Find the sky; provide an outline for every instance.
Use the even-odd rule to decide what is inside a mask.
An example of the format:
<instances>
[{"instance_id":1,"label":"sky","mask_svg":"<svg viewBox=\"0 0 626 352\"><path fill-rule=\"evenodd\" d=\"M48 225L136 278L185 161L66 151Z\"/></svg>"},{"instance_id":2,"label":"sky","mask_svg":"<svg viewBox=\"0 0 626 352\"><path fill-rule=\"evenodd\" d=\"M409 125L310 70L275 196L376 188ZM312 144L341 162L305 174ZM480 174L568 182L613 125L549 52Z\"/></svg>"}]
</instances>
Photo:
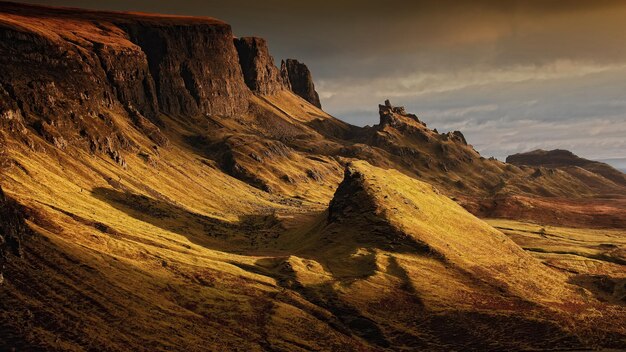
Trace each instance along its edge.
<instances>
[{"instance_id":1,"label":"sky","mask_svg":"<svg viewBox=\"0 0 626 352\"><path fill-rule=\"evenodd\" d=\"M371 125L378 122L377 105L386 99L416 114L431 127L441 131L460 130L482 155L504 159L507 155L537 149L568 149L582 157L605 161L626 170L626 19L626 0L531 0L521 1L491 0L457 1L391 0L382 1L362 0L328 1L254 0L138 0L79 1L75 0L35 0L22 2L112 10L154 12L215 17L230 23L236 36L258 36L266 38L275 59L296 58L307 64L312 73L325 110L338 118L356 125Z\"/></svg>"}]
</instances>

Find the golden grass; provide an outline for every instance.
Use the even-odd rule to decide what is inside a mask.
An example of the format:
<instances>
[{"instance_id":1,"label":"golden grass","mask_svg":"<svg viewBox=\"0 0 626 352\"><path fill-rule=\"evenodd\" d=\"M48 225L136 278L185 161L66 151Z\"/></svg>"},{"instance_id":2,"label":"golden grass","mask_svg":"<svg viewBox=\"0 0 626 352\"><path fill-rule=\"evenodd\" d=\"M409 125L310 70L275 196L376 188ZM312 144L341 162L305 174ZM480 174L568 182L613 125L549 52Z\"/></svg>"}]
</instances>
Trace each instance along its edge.
<instances>
[{"instance_id":1,"label":"golden grass","mask_svg":"<svg viewBox=\"0 0 626 352\"><path fill-rule=\"evenodd\" d=\"M570 273L597 275L608 275L612 277L626 278L626 270L623 266L626 262L626 231L617 229L590 229L561 227L509 220L497 219L486 219L489 224L502 231L520 246L545 263L549 265Z\"/></svg>"},{"instance_id":2,"label":"golden grass","mask_svg":"<svg viewBox=\"0 0 626 352\"><path fill-rule=\"evenodd\" d=\"M358 188L374 211L366 214L354 213L344 224L329 223L323 205L305 200L292 202L285 196L263 192L221 172L213 162L183 143L174 136L190 132L188 126L172 124L171 145L153 152L152 144L120 119L138 148L125 156L128 165L125 169L105 158L74 150L37 152L11 144L10 156L19 164L0 176L5 192L32 210L29 224L46 240L26 239L28 265L16 264L7 275L9 297L4 304L25 309L6 309L2 317L12 329L29 325L29 341L43 346L79 350L90 343L103 348L145 350L186 347L191 350L213 349L278 350L355 350L425 346L442 349L445 330L438 319L470 328L475 324L500 327L480 322L485 316L505 320L509 329L554 328L563 322L554 316L572 318L560 306L573 304L582 316L598 316L576 297L594 302L590 295L576 296L566 274L543 265L499 231L473 216L430 185L396 171L377 168L363 162L352 162L352 172L360 173ZM48 315L55 325L32 322L25 311ZM511 347L523 338L489 338L492 343ZM470 332L458 327L461 338L476 341ZM414 250L407 243L426 245L430 251ZM325 185L303 185L314 190L339 181L331 178ZM561 234L576 237L576 230L559 230ZM62 316L72 316L78 327L65 322ZM593 233L594 241L602 242L606 234ZM318 193L319 201L331 197L325 191ZM150 152L152 163L137 155ZM388 233L403 234L390 243ZM568 332L556 329L555 336L568 336ZM293 167L287 163L276 167Z\"/></svg>"}]
</instances>

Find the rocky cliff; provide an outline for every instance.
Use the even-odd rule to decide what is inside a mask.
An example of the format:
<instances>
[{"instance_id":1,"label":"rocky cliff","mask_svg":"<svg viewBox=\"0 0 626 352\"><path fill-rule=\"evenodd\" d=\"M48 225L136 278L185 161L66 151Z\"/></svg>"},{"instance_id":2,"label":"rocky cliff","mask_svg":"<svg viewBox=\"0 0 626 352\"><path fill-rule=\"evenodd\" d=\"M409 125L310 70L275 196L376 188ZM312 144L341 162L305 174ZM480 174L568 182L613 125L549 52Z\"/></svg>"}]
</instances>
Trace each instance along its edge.
<instances>
[{"instance_id":1,"label":"rocky cliff","mask_svg":"<svg viewBox=\"0 0 626 352\"><path fill-rule=\"evenodd\" d=\"M37 135L61 150L71 145L110 155L119 165L124 165L123 151L133 149L133 142L114 115L126 115L132 124L159 145L163 145L164 137L160 136L159 127L163 127L162 115L186 119L202 115L237 116L248 112L251 91L265 96L293 88L294 92L319 107L320 103L307 67L295 60L288 60L278 70L269 52L265 40L251 37L234 39L229 24L210 18L184 17L129 13L97 12L84 10L40 7L3 2L0 13L0 114L5 117L3 124L7 124L32 146L36 148Z\"/></svg>"},{"instance_id":2,"label":"rocky cliff","mask_svg":"<svg viewBox=\"0 0 626 352\"><path fill-rule=\"evenodd\" d=\"M147 62L154 81L161 110L166 114L186 116L202 114L235 115L247 111L247 99L249 92L245 85L237 57L237 53L232 43L232 32L230 26L218 21L208 21L204 23L182 23L175 26L161 25L143 21L140 18L118 22L121 28L126 30L130 40L141 48L146 54Z\"/></svg>"},{"instance_id":3,"label":"rocky cliff","mask_svg":"<svg viewBox=\"0 0 626 352\"><path fill-rule=\"evenodd\" d=\"M264 39L256 37L244 37L233 40L237 49L240 63L246 84L253 91L260 94L273 94L281 90L290 89L288 77L277 68L272 57L269 52L267 44Z\"/></svg>"},{"instance_id":4,"label":"rocky cliff","mask_svg":"<svg viewBox=\"0 0 626 352\"><path fill-rule=\"evenodd\" d=\"M210 18L193 18L139 14L84 12L77 16L76 10L46 9L6 4L2 21L3 33L7 38L18 36L20 40L12 45L6 42L5 50L22 51L28 45L31 53L46 53L45 57L32 56L40 69L60 78L65 74L66 79L78 79L81 72L91 74L96 85L87 84L94 92L88 97L97 98L92 94L97 92L110 100L117 98L124 105L132 104L148 117L159 110L167 114L213 114L230 115L244 112L247 107L245 103L248 92L243 81L235 50L232 44L232 32L229 24ZM63 52L57 55L50 55L50 46ZM63 63L58 55L65 55ZM21 63L22 57L13 60ZM66 71L70 67L75 67L73 71Z\"/></svg>"},{"instance_id":5,"label":"rocky cliff","mask_svg":"<svg viewBox=\"0 0 626 352\"><path fill-rule=\"evenodd\" d=\"M287 59L281 63L281 71L283 71L287 74L292 91L310 103L319 108L321 108L321 103L318 94L315 89L311 73L306 65L294 59Z\"/></svg>"},{"instance_id":6,"label":"rocky cliff","mask_svg":"<svg viewBox=\"0 0 626 352\"><path fill-rule=\"evenodd\" d=\"M247 111L250 92L245 84L232 39L232 32L229 25L215 19L98 12L52 8L34 7L3 2L0 23L0 92L3 96L2 115L14 115L13 124L23 124L59 148L63 148L69 144L83 145L93 150L102 150L114 154L129 146L128 138L120 131L110 112L139 114L158 125L162 124L159 114L189 118L198 115L237 115Z\"/></svg>"}]
</instances>

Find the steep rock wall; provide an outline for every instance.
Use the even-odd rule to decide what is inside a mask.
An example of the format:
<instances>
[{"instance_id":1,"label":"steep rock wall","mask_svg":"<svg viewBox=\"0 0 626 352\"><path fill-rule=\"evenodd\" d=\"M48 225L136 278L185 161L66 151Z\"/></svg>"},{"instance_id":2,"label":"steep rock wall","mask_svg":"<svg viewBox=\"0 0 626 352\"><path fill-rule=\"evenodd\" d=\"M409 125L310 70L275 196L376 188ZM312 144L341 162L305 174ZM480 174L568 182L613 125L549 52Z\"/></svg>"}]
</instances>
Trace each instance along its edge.
<instances>
[{"instance_id":1,"label":"steep rock wall","mask_svg":"<svg viewBox=\"0 0 626 352\"><path fill-rule=\"evenodd\" d=\"M27 225L25 223L23 215L20 210L18 204L6 197L0 186L0 285L4 279L2 274L5 263L9 260L11 256L21 256L21 242L28 231Z\"/></svg>"},{"instance_id":2,"label":"steep rock wall","mask_svg":"<svg viewBox=\"0 0 626 352\"><path fill-rule=\"evenodd\" d=\"M232 40L232 32L229 25L222 23L195 23L171 26L143 22L142 21L120 24L129 34L130 40L140 46L145 53L152 77L155 83L160 109L166 114L187 116L200 114L233 115L244 113L248 107L247 99L250 92L245 84L238 60L238 56Z\"/></svg>"},{"instance_id":3,"label":"steep rock wall","mask_svg":"<svg viewBox=\"0 0 626 352\"><path fill-rule=\"evenodd\" d=\"M294 59L287 59L281 63L281 71L283 71L287 74L292 91L315 106L321 109L321 104L318 93L316 92L311 73L306 65Z\"/></svg>"},{"instance_id":4,"label":"steep rock wall","mask_svg":"<svg viewBox=\"0 0 626 352\"><path fill-rule=\"evenodd\" d=\"M243 37L234 39L235 46L238 52L240 65L241 65L244 79L248 87L253 91L260 94L273 94L281 90L289 89L288 78L275 66L273 57L270 55L266 41L264 39L255 37Z\"/></svg>"},{"instance_id":5,"label":"steep rock wall","mask_svg":"<svg viewBox=\"0 0 626 352\"><path fill-rule=\"evenodd\" d=\"M58 125L68 121L84 119L86 115L96 116L104 110L119 107L135 109L153 121L159 123L158 114L163 113L176 116L190 116L202 114L235 115L247 112L249 91L245 84L232 38L232 31L228 24L213 19L84 11L80 10L38 7L7 3L0 10L0 84L23 113L32 119L47 122L69 132L72 128Z\"/></svg>"}]
</instances>

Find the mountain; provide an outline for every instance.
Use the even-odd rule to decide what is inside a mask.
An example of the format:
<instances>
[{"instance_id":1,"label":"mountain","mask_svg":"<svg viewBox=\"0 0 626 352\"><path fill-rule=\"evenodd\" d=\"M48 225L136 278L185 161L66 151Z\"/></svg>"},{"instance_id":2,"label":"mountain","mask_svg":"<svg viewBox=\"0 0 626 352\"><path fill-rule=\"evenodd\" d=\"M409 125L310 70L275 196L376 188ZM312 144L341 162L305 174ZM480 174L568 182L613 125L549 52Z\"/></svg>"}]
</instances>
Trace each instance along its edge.
<instances>
[{"instance_id":1,"label":"mountain","mask_svg":"<svg viewBox=\"0 0 626 352\"><path fill-rule=\"evenodd\" d=\"M532 203L534 209L547 208L541 221L563 224L563 216L552 212L553 203L566 199L576 207L589 205L584 199L623 192L626 186L585 174L579 177L560 170L542 173L481 157L458 131L442 134L430 129L416 116L388 103L379 107L381 118L379 125L362 128L349 125L319 110L310 71L295 60L286 60L279 70L276 66L262 38L233 38L230 26L216 19L47 8L3 3L3 25L2 70L0 80L5 129L12 132L10 138L39 151L51 145L70 154L77 150L105 156L125 168L130 154L140 154L142 159L156 160L159 148L166 147L171 139L180 139L184 145L219 165L221 170L259 189L282 195L327 203L341 178L342 168L337 157L367 160L375 166L398 169L409 175L436 184L447 194L454 197L477 216L509 216L526 208L525 204ZM576 211L566 214L566 222L586 226L626 226L618 206L608 201L591 210L595 222ZM138 138L149 138L142 151Z\"/></svg>"},{"instance_id":2,"label":"mountain","mask_svg":"<svg viewBox=\"0 0 626 352\"><path fill-rule=\"evenodd\" d=\"M624 186L584 167L519 166L480 156L459 131L444 133L429 129L424 121L387 101L379 106L380 124L368 127L352 126L322 111L309 68L291 58L276 65L262 37L234 37L229 24L209 18L42 7L0 2L0 239L0 350L269 350L273 351L340 350L499 350L621 348L626 346L621 297L624 257L619 232L626 227ZM583 249L584 260L571 247L583 242L550 236L551 253L521 249L518 230L491 226L476 216L536 221L547 229L526 233L546 242L548 224L601 228L614 238Z\"/></svg>"}]
</instances>

